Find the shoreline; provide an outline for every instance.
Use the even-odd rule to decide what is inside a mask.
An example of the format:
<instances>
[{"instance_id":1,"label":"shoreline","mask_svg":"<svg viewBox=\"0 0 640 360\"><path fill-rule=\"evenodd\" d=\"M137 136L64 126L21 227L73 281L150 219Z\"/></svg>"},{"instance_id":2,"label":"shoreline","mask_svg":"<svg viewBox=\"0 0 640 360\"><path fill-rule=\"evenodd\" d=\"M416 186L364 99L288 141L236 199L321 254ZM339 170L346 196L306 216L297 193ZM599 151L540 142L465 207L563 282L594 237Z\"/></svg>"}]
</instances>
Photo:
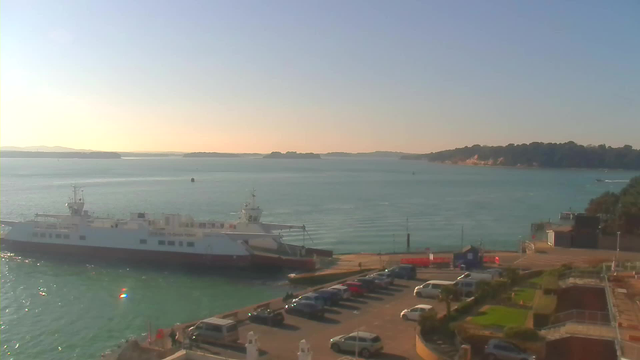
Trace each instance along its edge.
<instances>
[{"instance_id":1,"label":"shoreline","mask_svg":"<svg viewBox=\"0 0 640 360\"><path fill-rule=\"evenodd\" d=\"M433 161L426 159L398 159L405 161L426 162L434 164L456 166L472 167L495 168L520 169L525 170L576 170L603 171L636 172L640 172L640 169L632 169L610 168L592 168L558 167L553 167L531 166L527 165L519 166L499 165L495 164L478 164L458 163L438 161Z\"/></svg>"}]
</instances>

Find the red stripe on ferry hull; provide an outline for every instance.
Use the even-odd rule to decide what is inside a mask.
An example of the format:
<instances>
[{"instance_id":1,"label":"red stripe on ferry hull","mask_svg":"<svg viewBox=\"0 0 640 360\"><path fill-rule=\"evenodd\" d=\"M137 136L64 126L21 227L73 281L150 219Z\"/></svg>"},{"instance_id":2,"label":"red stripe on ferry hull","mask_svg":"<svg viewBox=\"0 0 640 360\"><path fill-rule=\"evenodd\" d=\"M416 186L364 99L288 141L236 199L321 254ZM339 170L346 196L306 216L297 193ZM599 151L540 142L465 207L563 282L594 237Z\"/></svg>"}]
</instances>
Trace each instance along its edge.
<instances>
[{"instance_id":1,"label":"red stripe on ferry hull","mask_svg":"<svg viewBox=\"0 0 640 360\"><path fill-rule=\"evenodd\" d=\"M18 241L3 239L0 242L2 249L14 252L29 252L49 254L56 254L72 256L78 256L102 259L111 259L135 262L155 262L170 265L189 265L213 267L222 266L233 266L242 267L251 265L251 255L242 256L224 255L210 255L176 252L153 251L143 250L85 246L81 246L68 244L58 244Z\"/></svg>"}]
</instances>

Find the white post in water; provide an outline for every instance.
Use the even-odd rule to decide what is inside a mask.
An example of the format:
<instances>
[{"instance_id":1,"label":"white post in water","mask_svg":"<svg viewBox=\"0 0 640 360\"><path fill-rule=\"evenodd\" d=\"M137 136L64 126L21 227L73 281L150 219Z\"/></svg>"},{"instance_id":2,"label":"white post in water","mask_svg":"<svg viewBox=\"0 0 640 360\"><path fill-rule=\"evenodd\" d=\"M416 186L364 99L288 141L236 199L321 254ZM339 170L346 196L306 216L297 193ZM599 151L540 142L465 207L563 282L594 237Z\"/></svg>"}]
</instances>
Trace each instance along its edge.
<instances>
[{"instance_id":1,"label":"white post in water","mask_svg":"<svg viewBox=\"0 0 640 360\"><path fill-rule=\"evenodd\" d=\"M299 345L298 360L312 360L312 354L314 354L310 351L310 347L308 343L304 339L300 341Z\"/></svg>"},{"instance_id":2,"label":"white post in water","mask_svg":"<svg viewBox=\"0 0 640 360\"><path fill-rule=\"evenodd\" d=\"M257 340L257 337L252 331L247 334L247 342L245 346L246 348L246 359L249 360L257 360L259 356L259 344Z\"/></svg>"}]
</instances>

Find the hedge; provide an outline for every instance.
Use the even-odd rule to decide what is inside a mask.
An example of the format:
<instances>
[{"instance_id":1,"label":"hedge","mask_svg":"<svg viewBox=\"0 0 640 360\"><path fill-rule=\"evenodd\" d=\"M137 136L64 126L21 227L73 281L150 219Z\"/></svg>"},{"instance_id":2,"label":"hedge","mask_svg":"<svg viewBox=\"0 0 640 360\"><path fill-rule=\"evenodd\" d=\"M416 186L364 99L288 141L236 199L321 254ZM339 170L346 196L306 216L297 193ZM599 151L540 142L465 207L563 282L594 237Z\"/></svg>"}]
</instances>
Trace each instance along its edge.
<instances>
[{"instance_id":1,"label":"hedge","mask_svg":"<svg viewBox=\"0 0 640 360\"><path fill-rule=\"evenodd\" d=\"M505 328L504 333L505 338L514 340L531 341L537 341L540 337L539 333L535 330L531 328L516 326L510 326Z\"/></svg>"}]
</instances>

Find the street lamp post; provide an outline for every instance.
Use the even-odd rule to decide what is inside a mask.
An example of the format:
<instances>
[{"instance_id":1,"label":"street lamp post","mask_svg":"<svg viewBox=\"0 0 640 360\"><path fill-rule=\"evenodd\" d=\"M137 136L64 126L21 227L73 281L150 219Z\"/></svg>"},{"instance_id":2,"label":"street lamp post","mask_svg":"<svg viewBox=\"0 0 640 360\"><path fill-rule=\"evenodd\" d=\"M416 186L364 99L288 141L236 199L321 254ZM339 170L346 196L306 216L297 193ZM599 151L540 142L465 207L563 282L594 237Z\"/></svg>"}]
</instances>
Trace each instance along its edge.
<instances>
[{"instance_id":1,"label":"street lamp post","mask_svg":"<svg viewBox=\"0 0 640 360\"><path fill-rule=\"evenodd\" d=\"M617 241L616 258L616 264L619 260L620 242L620 231L618 231L617 234Z\"/></svg>"}]
</instances>

